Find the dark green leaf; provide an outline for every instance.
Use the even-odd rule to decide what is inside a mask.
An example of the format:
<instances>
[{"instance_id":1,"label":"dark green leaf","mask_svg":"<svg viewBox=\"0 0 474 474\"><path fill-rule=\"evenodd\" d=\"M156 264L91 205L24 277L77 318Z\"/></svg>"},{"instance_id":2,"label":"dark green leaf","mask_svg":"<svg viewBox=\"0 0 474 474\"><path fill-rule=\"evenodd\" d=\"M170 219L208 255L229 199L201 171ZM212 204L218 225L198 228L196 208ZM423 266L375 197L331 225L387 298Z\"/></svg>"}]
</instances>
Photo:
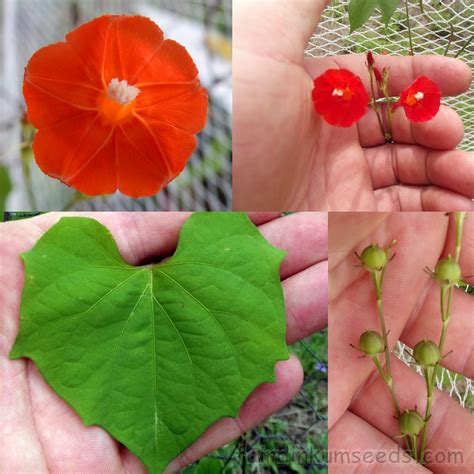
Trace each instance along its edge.
<instances>
[{"instance_id":1,"label":"dark green leaf","mask_svg":"<svg viewBox=\"0 0 474 474\"><path fill-rule=\"evenodd\" d=\"M383 22L384 22L387 27L392 17L398 6L400 0L377 0L378 4L378 7L382 15Z\"/></svg>"},{"instance_id":2,"label":"dark green leaf","mask_svg":"<svg viewBox=\"0 0 474 474\"><path fill-rule=\"evenodd\" d=\"M6 199L11 190L11 182L9 176L8 170L5 166L0 166L0 213L3 213L5 211L5 207Z\"/></svg>"},{"instance_id":3,"label":"dark green leaf","mask_svg":"<svg viewBox=\"0 0 474 474\"><path fill-rule=\"evenodd\" d=\"M208 457L204 457L206 458L201 459L197 466L196 474L221 474L224 464L221 460Z\"/></svg>"},{"instance_id":4,"label":"dark green leaf","mask_svg":"<svg viewBox=\"0 0 474 474\"><path fill-rule=\"evenodd\" d=\"M350 33L359 28L366 22L373 12L377 4L377 0L350 0L348 9L349 13Z\"/></svg>"},{"instance_id":5,"label":"dark green leaf","mask_svg":"<svg viewBox=\"0 0 474 474\"><path fill-rule=\"evenodd\" d=\"M261 383L274 381L274 363L288 358L285 336L285 314L278 268L285 253L269 245L244 213L194 213L183 226L175 255L163 264L132 267L124 262L109 231L92 218L64 217L44 235L30 251L22 255L26 268L19 334L11 353L10 358L28 357L33 359L50 386L78 412L86 425L100 425L137 455L152 473L162 472L168 463L200 436L211 423L223 417L235 417L245 398Z\"/></svg>"}]
</instances>

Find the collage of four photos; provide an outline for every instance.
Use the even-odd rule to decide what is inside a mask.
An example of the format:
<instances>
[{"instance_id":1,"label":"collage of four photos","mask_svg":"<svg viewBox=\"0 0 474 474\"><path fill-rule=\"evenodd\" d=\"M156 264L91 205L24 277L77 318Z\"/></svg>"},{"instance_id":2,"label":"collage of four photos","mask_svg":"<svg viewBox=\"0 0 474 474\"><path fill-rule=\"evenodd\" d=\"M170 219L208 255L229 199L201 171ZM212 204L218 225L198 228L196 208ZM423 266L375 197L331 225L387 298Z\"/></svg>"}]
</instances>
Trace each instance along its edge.
<instances>
[{"instance_id":1,"label":"collage of four photos","mask_svg":"<svg viewBox=\"0 0 474 474\"><path fill-rule=\"evenodd\" d=\"M238 474L403 473L468 474L474 471L474 98L472 80L474 49L474 4L465 0L0 0L0 474Z\"/></svg>"}]
</instances>

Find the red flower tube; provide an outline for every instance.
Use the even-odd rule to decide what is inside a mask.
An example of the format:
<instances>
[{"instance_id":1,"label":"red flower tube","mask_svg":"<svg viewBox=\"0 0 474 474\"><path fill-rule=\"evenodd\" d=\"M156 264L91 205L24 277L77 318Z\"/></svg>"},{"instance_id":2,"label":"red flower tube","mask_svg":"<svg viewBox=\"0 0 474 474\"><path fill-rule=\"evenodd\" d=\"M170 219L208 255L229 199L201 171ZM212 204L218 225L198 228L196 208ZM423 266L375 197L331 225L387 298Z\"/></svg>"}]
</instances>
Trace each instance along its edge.
<instances>
[{"instance_id":1,"label":"red flower tube","mask_svg":"<svg viewBox=\"0 0 474 474\"><path fill-rule=\"evenodd\" d=\"M393 110L403 105L406 115L409 120L413 122L423 122L431 120L437 113L440 107L441 97L441 93L436 83L425 76L420 76L408 87L402 92L397 102L393 106Z\"/></svg>"},{"instance_id":2,"label":"red flower tube","mask_svg":"<svg viewBox=\"0 0 474 474\"><path fill-rule=\"evenodd\" d=\"M369 101L369 97L360 78L349 71L345 69L329 69L320 76L314 79L314 87L312 92L312 96L316 112L322 116L325 121L334 126L348 127L359 121L367 111Z\"/></svg>"}]
</instances>

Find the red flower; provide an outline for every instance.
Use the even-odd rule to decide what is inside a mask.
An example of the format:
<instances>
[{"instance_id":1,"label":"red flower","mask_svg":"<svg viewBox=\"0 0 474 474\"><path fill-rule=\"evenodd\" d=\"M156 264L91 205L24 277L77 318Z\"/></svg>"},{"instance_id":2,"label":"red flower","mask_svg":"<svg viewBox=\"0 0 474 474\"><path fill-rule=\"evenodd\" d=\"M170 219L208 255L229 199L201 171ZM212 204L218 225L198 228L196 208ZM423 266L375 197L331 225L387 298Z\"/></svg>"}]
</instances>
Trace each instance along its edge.
<instances>
[{"instance_id":1,"label":"red flower","mask_svg":"<svg viewBox=\"0 0 474 474\"><path fill-rule=\"evenodd\" d=\"M436 115L440 107L441 93L436 83L425 76L420 76L407 88L401 94L397 102L393 106L393 111L398 107L403 106L408 119L413 122L422 122L430 120Z\"/></svg>"},{"instance_id":2,"label":"red flower","mask_svg":"<svg viewBox=\"0 0 474 474\"><path fill-rule=\"evenodd\" d=\"M141 197L155 194L181 172L196 145L195 134L204 128L206 122L208 99L206 91L201 87L196 66L184 47L173 41L164 38L161 29L147 18L136 16L116 16L106 15L85 24L68 34L65 41L44 47L34 54L26 67L23 90L30 120L38 129L33 146L36 162L45 173L88 195L114 193L117 189L130 197Z\"/></svg>"},{"instance_id":3,"label":"red flower","mask_svg":"<svg viewBox=\"0 0 474 474\"><path fill-rule=\"evenodd\" d=\"M314 87L312 92L312 96L316 112L321 115L330 125L344 127L348 127L356 122L366 113L369 101L369 97L360 78L349 71L345 69L330 69L314 80Z\"/></svg>"}]
</instances>

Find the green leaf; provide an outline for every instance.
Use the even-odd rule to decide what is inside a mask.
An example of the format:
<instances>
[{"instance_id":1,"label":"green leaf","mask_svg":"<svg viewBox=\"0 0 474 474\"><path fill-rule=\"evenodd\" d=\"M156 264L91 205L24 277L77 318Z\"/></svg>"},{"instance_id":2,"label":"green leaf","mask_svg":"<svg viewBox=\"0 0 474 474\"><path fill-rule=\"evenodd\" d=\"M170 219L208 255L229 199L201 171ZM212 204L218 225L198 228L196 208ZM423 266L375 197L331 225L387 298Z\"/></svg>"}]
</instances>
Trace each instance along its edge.
<instances>
[{"instance_id":1,"label":"green leaf","mask_svg":"<svg viewBox=\"0 0 474 474\"><path fill-rule=\"evenodd\" d=\"M392 17L398 6L400 0L377 0L378 4L378 7L382 15L383 22L387 27Z\"/></svg>"},{"instance_id":2,"label":"green leaf","mask_svg":"<svg viewBox=\"0 0 474 474\"><path fill-rule=\"evenodd\" d=\"M196 474L221 474L224 467L224 463L220 460L215 458L206 457L201 459L197 466Z\"/></svg>"},{"instance_id":3,"label":"green leaf","mask_svg":"<svg viewBox=\"0 0 474 474\"><path fill-rule=\"evenodd\" d=\"M161 264L133 267L124 262L109 231L94 219L65 216L45 234L30 251L22 255L26 267L19 334L10 355L12 359L28 357L33 360L50 386L77 411L86 425L100 425L138 456L152 473L162 472L168 463L200 436L210 424L223 417L235 417L245 398L261 383L275 381L274 364L289 357L285 341L285 313L279 271L284 252L269 245L244 213L194 213L181 229L177 250L171 259Z\"/></svg>"},{"instance_id":4,"label":"green leaf","mask_svg":"<svg viewBox=\"0 0 474 474\"><path fill-rule=\"evenodd\" d=\"M377 0L350 0L348 8L349 15L350 31L351 33L355 30L361 27L368 19L372 14L377 4Z\"/></svg>"},{"instance_id":5,"label":"green leaf","mask_svg":"<svg viewBox=\"0 0 474 474\"><path fill-rule=\"evenodd\" d=\"M5 210L5 206L6 200L12 188L11 183L9 176L8 169L4 166L0 166L0 213L3 213Z\"/></svg>"}]
</instances>

